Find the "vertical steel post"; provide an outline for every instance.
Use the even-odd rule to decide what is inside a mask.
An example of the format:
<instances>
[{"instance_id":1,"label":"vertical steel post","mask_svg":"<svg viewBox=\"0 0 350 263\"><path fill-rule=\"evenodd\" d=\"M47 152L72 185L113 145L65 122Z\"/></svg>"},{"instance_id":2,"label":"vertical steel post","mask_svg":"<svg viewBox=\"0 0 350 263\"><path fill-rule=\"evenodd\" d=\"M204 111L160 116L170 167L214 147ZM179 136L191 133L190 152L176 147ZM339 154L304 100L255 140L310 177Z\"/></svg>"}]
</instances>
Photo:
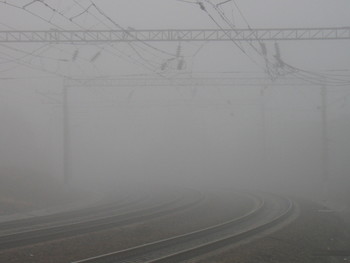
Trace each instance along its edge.
<instances>
[{"instance_id":1,"label":"vertical steel post","mask_svg":"<svg viewBox=\"0 0 350 263\"><path fill-rule=\"evenodd\" d=\"M62 119L63 117L62 123L63 147L63 178L64 184L67 185L69 184L71 180L70 159L70 129L69 124L70 126L69 113L69 97L68 91L69 93L68 87L64 80L63 84L62 97L62 113L63 111Z\"/></svg>"},{"instance_id":2,"label":"vertical steel post","mask_svg":"<svg viewBox=\"0 0 350 263\"><path fill-rule=\"evenodd\" d=\"M262 143L261 141L262 150L262 154L261 152L262 157L261 162L262 160L262 167L263 171L262 172L264 177L267 176L268 159L267 156L267 140L266 121L266 116L265 97L265 92L266 88L264 85L260 91L260 99L261 105L260 103L261 119L261 137Z\"/></svg>"},{"instance_id":3,"label":"vertical steel post","mask_svg":"<svg viewBox=\"0 0 350 263\"><path fill-rule=\"evenodd\" d=\"M327 105L327 88L326 83L324 83L321 88L321 103L322 103L321 107L322 129L322 175L324 196L323 197L325 202L327 202L329 188L328 190L329 176L329 156L328 135L328 126Z\"/></svg>"}]
</instances>

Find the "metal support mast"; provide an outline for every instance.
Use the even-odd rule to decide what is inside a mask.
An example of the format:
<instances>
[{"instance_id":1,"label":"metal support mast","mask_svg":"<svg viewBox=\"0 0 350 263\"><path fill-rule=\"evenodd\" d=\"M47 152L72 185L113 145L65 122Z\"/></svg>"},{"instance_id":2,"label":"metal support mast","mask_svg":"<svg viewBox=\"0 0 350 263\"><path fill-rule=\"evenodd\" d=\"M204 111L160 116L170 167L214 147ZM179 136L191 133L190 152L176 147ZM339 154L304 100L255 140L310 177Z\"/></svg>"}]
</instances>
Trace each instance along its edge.
<instances>
[{"instance_id":1,"label":"metal support mast","mask_svg":"<svg viewBox=\"0 0 350 263\"><path fill-rule=\"evenodd\" d=\"M265 86L263 86L260 92L260 99L261 103L260 107L261 115L261 125L262 125L261 129L262 149L262 166L263 172L262 170L263 176L265 176L267 175L268 162L267 151L267 139L266 120L266 116L265 97L265 92L267 87Z\"/></svg>"},{"instance_id":2,"label":"metal support mast","mask_svg":"<svg viewBox=\"0 0 350 263\"><path fill-rule=\"evenodd\" d=\"M327 105L327 88L326 83L324 83L321 88L321 100L322 104L321 106L322 128L322 176L323 180L324 194L323 198L325 203L327 203L328 198L329 178L329 155L328 134L328 126Z\"/></svg>"},{"instance_id":3,"label":"metal support mast","mask_svg":"<svg viewBox=\"0 0 350 263\"><path fill-rule=\"evenodd\" d=\"M71 141L70 134L70 126L69 105L69 92L68 88L64 83L62 91L62 117L63 119L62 124L62 128L63 150L62 148L63 155L63 159L62 157L63 163L63 175L64 185L68 185L71 180L71 150L70 139Z\"/></svg>"}]
</instances>

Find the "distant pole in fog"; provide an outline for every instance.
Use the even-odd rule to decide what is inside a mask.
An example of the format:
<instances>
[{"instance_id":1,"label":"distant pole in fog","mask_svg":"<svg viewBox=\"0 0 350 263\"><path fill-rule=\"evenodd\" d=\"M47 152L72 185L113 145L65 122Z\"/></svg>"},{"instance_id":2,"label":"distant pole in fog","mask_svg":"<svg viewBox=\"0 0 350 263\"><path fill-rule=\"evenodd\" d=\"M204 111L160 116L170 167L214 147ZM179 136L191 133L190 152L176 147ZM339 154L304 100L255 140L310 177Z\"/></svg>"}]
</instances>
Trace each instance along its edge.
<instances>
[{"instance_id":1,"label":"distant pole in fog","mask_svg":"<svg viewBox=\"0 0 350 263\"><path fill-rule=\"evenodd\" d=\"M65 185L68 185L71 179L70 170L70 161L71 163L70 154L70 137L69 116L69 103L68 99L69 91L67 86L64 81L62 93L62 134L63 146L62 144L63 150L63 157L62 155L63 166L62 171L63 169L63 180Z\"/></svg>"},{"instance_id":2,"label":"distant pole in fog","mask_svg":"<svg viewBox=\"0 0 350 263\"><path fill-rule=\"evenodd\" d=\"M321 88L321 97L322 103L321 107L322 125L322 177L324 189L324 194L323 198L326 203L328 198L328 194L329 172L329 156L328 135L328 128L327 107L327 88L326 83L324 83Z\"/></svg>"},{"instance_id":3,"label":"distant pole in fog","mask_svg":"<svg viewBox=\"0 0 350 263\"><path fill-rule=\"evenodd\" d=\"M262 164L262 169L263 176L266 176L267 174L267 162L268 164L267 157L267 140L266 121L266 116L265 97L265 91L267 87L265 86L263 86L260 91L260 101L261 123L261 127L262 153L262 160L261 158Z\"/></svg>"}]
</instances>

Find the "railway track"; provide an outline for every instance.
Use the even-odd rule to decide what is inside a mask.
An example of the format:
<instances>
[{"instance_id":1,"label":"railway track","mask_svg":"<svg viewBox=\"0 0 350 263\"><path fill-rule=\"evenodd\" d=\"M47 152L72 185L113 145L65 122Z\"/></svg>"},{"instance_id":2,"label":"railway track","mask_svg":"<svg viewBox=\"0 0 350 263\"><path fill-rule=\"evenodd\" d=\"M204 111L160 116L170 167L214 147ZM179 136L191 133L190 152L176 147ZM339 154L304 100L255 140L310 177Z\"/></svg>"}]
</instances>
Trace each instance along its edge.
<instances>
[{"instance_id":1,"label":"railway track","mask_svg":"<svg viewBox=\"0 0 350 263\"><path fill-rule=\"evenodd\" d=\"M177 212L194 206L200 203L205 198L202 194L198 192L183 193L179 196L174 196L172 195L165 197L156 196L154 201L146 205L144 202L136 208L134 207L128 211L123 210L123 212L116 213L115 211L111 214L98 215L97 217L85 218L72 222L61 221L57 224L51 224L24 230L21 229L9 234L4 234L0 235L0 249L5 249L23 246L51 240L79 235L110 228L122 226L141 221L147 220L168 214Z\"/></svg>"},{"instance_id":2,"label":"railway track","mask_svg":"<svg viewBox=\"0 0 350 263\"><path fill-rule=\"evenodd\" d=\"M42 228L46 225L57 225L77 221L81 221L85 219L91 218L91 215L97 216L101 216L118 212L120 213L123 209L130 209L141 204L150 197L148 196L142 195L135 197L134 196L126 198L119 199L119 198L114 201L101 201L94 205L80 208L81 209L70 210L62 212L50 213L51 214L33 216L12 220L5 221L0 223L0 235L10 234L16 232L24 231L29 229L32 230L36 228Z\"/></svg>"},{"instance_id":3,"label":"railway track","mask_svg":"<svg viewBox=\"0 0 350 263\"><path fill-rule=\"evenodd\" d=\"M254 208L246 214L238 218L214 226L189 233L135 247L98 256L73 262L74 263L111 263L142 262L155 262L160 263L179 262L197 257L235 243L252 236L277 225L285 220L292 214L294 207L293 201L284 198L265 194L263 198L254 197L256 204Z\"/></svg>"}]
</instances>

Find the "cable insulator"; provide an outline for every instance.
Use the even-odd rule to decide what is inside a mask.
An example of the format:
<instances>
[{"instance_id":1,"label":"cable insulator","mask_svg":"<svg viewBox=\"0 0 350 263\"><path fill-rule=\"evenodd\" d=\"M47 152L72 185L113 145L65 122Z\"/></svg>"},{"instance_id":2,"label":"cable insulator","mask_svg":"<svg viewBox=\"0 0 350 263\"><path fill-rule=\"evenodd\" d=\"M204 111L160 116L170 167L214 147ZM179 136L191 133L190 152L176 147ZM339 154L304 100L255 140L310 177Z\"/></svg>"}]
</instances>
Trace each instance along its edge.
<instances>
[{"instance_id":1,"label":"cable insulator","mask_svg":"<svg viewBox=\"0 0 350 263\"><path fill-rule=\"evenodd\" d=\"M202 2L198 2L199 7L200 5L201 10L206 11L206 9L203 3Z\"/></svg>"},{"instance_id":2,"label":"cable insulator","mask_svg":"<svg viewBox=\"0 0 350 263\"><path fill-rule=\"evenodd\" d=\"M276 55L275 54L276 59L280 59L281 58L279 45L276 41L275 45L275 49Z\"/></svg>"},{"instance_id":3,"label":"cable insulator","mask_svg":"<svg viewBox=\"0 0 350 263\"><path fill-rule=\"evenodd\" d=\"M97 58L101 55L101 51L97 52L90 60L90 62L95 62Z\"/></svg>"},{"instance_id":4,"label":"cable insulator","mask_svg":"<svg viewBox=\"0 0 350 263\"><path fill-rule=\"evenodd\" d=\"M185 61L182 59L181 58L178 62L177 66L177 70L182 70L184 66Z\"/></svg>"},{"instance_id":5,"label":"cable insulator","mask_svg":"<svg viewBox=\"0 0 350 263\"><path fill-rule=\"evenodd\" d=\"M161 69L163 72L166 68L167 66L167 63L165 62L161 64Z\"/></svg>"},{"instance_id":6,"label":"cable insulator","mask_svg":"<svg viewBox=\"0 0 350 263\"><path fill-rule=\"evenodd\" d=\"M74 52L72 57L72 61L75 61L77 58L79 51L78 50L74 50L76 51Z\"/></svg>"},{"instance_id":7,"label":"cable insulator","mask_svg":"<svg viewBox=\"0 0 350 263\"><path fill-rule=\"evenodd\" d=\"M182 50L181 45L180 43L177 48L176 57L180 57L181 53L181 48Z\"/></svg>"},{"instance_id":8,"label":"cable insulator","mask_svg":"<svg viewBox=\"0 0 350 263\"><path fill-rule=\"evenodd\" d=\"M261 42L259 42L260 44L261 50L263 55L266 56L267 56L267 49L265 43Z\"/></svg>"}]
</instances>

